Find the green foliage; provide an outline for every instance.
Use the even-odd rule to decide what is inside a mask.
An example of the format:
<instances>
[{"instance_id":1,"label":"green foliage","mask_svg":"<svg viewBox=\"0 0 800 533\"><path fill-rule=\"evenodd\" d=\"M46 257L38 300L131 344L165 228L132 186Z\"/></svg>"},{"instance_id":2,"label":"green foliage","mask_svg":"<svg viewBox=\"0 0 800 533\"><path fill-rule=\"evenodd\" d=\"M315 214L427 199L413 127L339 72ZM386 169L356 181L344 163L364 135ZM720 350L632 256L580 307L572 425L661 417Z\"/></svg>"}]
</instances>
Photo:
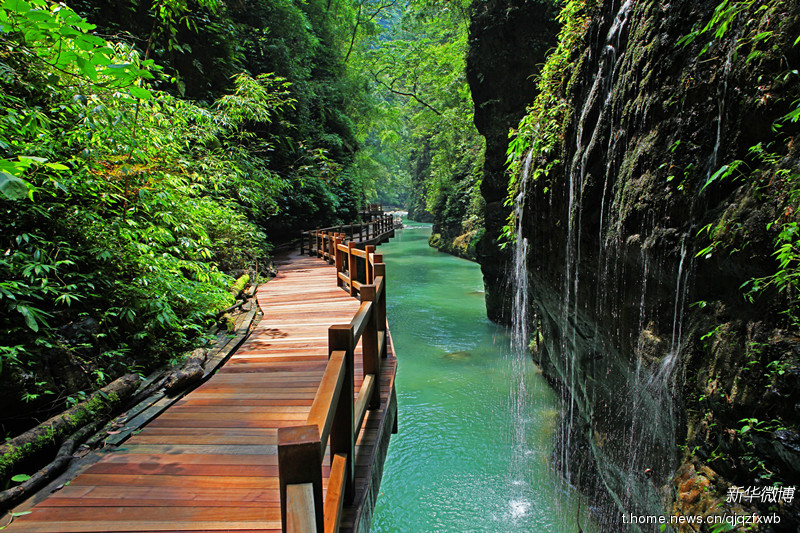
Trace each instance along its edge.
<instances>
[{"instance_id":1,"label":"green foliage","mask_svg":"<svg viewBox=\"0 0 800 533\"><path fill-rule=\"evenodd\" d=\"M550 172L560 161L551 157L564 135L564 125L570 111L570 107L564 92L567 81L575 68L572 58L576 48L583 38L590 19L590 11L586 0L569 0L564 3L557 20L561 25L556 49L549 55L542 69L537 86L539 92L525 117L521 120L517 129L511 131L507 157L509 180L506 204L511 205L519 191L519 183L524 167L524 162L529 152L532 162L528 179L546 192L550 189L546 180ZM501 232L501 247L513 240L515 223L513 211Z\"/></svg>"},{"instance_id":2,"label":"green foliage","mask_svg":"<svg viewBox=\"0 0 800 533\"><path fill-rule=\"evenodd\" d=\"M269 73L254 77L243 74L233 79L233 92L204 107L152 88L160 70L128 45L108 41L90 32L94 27L64 5L8 0L0 8L0 58L3 113L0 117L0 223L4 229L0 241L0 315L3 339L0 348L0 380L23 399L39 404L48 394L68 397L72 387L98 386L129 369L147 371L198 340L215 311L233 303L228 288L233 280L225 272L254 268L266 252L263 232L253 223L276 212L277 197L289 184L268 168L270 144L257 130L294 108L287 81ZM83 379L71 384L51 381L62 363L73 367Z\"/></svg>"},{"instance_id":3,"label":"green foliage","mask_svg":"<svg viewBox=\"0 0 800 533\"><path fill-rule=\"evenodd\" d=\"M724 0L715 7L713 15L705 25L697 24L692 31L677 41L677 45L686 47L702 36L710 37L698 53L698 59L707 53L714 43L725 38L732 30L736 32L735 37L735 49L733 57L734 62L741 48L750 47L749 52L746 57L746 63L765 57L765 48L772 44L775 34L770 25L772 7L757 0Z\"/></svg>"},{"instance_id":4,"label":"green foliage","mask_svg":"<svg viewBox=\"0 0 800 533\"><path fill-rule=\"evenodd\" d=\"M467 4L426 0L410 2L403 9L392 2L363 4L373 8L371 14L379 11L384 30L373 39L365 39L355 47L351 62L371 84L374 108L363 126L366 149L360 157L358 170L378 198L385 203L404 204L413 212L426 211L433 214L435 225L459 229L470 217L482 219L479 187L482 165L483 142L473 123L472 101L465 75L465 61L468 33Z\"/></svg>"},{"instance_id":5,"label":"green foliage","mask_svg":"<svg viewBox=\"0 0 800 533\"><path fill-rule=\"evenodd\" d=\"M711 533L723 533L728 531L732 531L734 529L734 525L730 523L726 522L711 525Z\"/></svg>"},{"instance_id":6,"label":"green foliage","mask_svg":"<svg viewBox=\"0 0 800 533\"><path fill-rule=\"evenodd\" d=\"M770 195L780 200L776 208L777 217L768 223L767 228L774 233L776 269L773 274L748 280L742 285L746 298L752 302L765 291L774 290L785 298L784 310L792 323L797 324L800 308L798 297L800 286L800 233L796 216L797 208L800 203L800 175L786 156L793 142L790 131L786 127L796 123L800 115L800 101L796 96L772 125L773 139L760 142L750 147L746 158L734 160L721 166L707 178L700 190L701 194L713 184L740 182L747 186L755 186L756 194ZM729 61L734 62L744 53L744 63L752 68L754 62L768 62L775 54L785 58L783 50L800 44L800 38L782 35L774 21L781 18L781 2L760 2L756 0L723 0L716 7L708 22L696 25L692 31L678 41L679 46L687 47L696 42L705 39L697 54L698 59L710 51L721 52L726 38L733 43ZM722 219L705 225L697 235L707 237L708 244L695 255L709 259L715 250L725 248L730 253L738 252L725 241L730 222ZM765 87L781 87L798 77L798 71L787 66L781 61L781 70L761 77L760 82Z\"/></svg>"}]
</instances>

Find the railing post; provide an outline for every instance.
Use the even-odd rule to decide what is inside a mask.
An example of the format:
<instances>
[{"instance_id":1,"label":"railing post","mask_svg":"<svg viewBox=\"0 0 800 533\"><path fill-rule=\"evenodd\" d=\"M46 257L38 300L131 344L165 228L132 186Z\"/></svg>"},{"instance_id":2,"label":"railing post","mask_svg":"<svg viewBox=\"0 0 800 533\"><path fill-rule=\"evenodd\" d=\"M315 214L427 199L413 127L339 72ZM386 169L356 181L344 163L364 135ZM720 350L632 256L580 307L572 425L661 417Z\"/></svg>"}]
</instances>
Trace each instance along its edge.
<instances>
[{"instance_id":1,"label":"railing post","mask_svg":"<svg viewBox=\"0 0 800 533\"><path fill-rule=\"evenodd\" d=\"M335 262L335 234L331 232L328 237L329 245L329 263L334 264Z\"/></svg>"},{"instance_id":2,"label":"railing post","mask_svg":"<svg viewBox=\"0 0 800 533\"><path fill-rule=\"evenodd\" d=\"M360 299L361 303L369 301L373 302L372 311L371 311L361 338L362 338L363 375L373 374L375 377L375 384L368 405L368 409L376 409L380 407L380 388L379 384L380 374L380 361L378 355L378 326L376 309L377 305L376 298L376 289L375 285L366 285L361 288Z\"/></svg>"},{"instance_id":3,"label":"railing post","mask_svg":"<svg viewBox=\"0 0 800 533\"><path fill-rule=\"evenodd\" d=\"M374 275L372 265L369 259L369 254L374 254L375 248L374 244L365 246L366 258L366 271L365 282L368 284L374 284Z\"/></svg>"},{"instance_id":4,"label":"railing post","mask_svg":"<svg viewBox=\"0 0 800 533\"><path fill-rule=\"evenodd\" d=\"M339 246L342 242L342 238L341 234L337 234L334 240L334 261L336 272L336 282L338 287L342 287L343 282L338 275L343 271L343 259L341 251L339 250Z\"/></svg>"},{"instance_id":5,"label":"railing post","mask_svg":"<svg viewBox=\"0 0 800 533\"><path fill-rule=\"evenodd\" d=\"M353 284L353 280L357 278L357 270L355 262L355 257L353 253L353 249L355 246L355 242L351 240L348 244L348 276L350 292L350 296L355 296L356 290Z\"/></svg>"},{"instance_id":6,"label":"railing post","mask_svg":"<svg viewBox=\"0 0 800 533\"><path fill-rule=\"evenodd\" d=\"M354 424L354 348L353 329L348 325L333 325L328 329L329 349L329 355L334 351L345 350L345 376L338 403L335 410L330 436L330 453L331 461L337 453L346 454L345 479L345 501L349 503L353 501L354 495L354 463L355 441L353 428Z\"/></svg>"},{"instance_id":7,"label":"railing post","mask_svg":"<svg viewBox=\"0 0 800 533\"><path fill-rule=\"evenodd\" d=\"M376 278L381 277L383 278L383 287L377 302L376 311L377 330L384 333L383 338L383 344L381 348L382 357L387 357L387 337L385 333L387 329L386 306L386 295L387 289L385 273L385 265L382 261L382 255L375 255L374 274Z\"/></svg>"},{"instance_id":8,"label":"railing post","mask_svg":"<svg viewBox=\"0 0 800 533\"><path fill-rule=\"evenodd\" d=\"M322 257L321 234L321 229L318 227L316 231L316 254L318 257Z\"/></svg>"},{"instance_id":9,"label":"railing post","mask_svg":"<svg viewBox=\"0 0 800 533\"><path fill-rule=\"evenodd\" d=\"M321 445L319 433L316 425L278 428L278 451L280 498L282 530L286 532L287 522L286 489L287 485L311 483L313 487L317 531L324 532L322 484Z\"/></svg>"},{"instance_id":10,"label":"railing post","mask_svg":"<svg viewBox=\"0 0 800 533\"><path fill-rule=\"evenodd\" d=\"M300 248L300 255L304 255L304 247L305 233L301 231Z\"/></svg>"}]
</instances>

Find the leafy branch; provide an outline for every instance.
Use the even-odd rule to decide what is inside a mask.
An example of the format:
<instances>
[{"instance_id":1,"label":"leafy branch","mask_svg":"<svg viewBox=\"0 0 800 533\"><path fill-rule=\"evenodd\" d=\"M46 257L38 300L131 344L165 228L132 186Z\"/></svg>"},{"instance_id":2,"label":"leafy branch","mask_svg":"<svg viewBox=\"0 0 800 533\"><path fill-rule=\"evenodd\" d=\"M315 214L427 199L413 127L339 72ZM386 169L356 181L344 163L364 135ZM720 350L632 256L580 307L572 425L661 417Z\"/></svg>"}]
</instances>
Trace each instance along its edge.
<instances>
[{"instance_id":1,"label":"leafy branch","mask_svg":"<svg viewBox=\"0 0 800 533\"><path fill-rule=\"evenodd\" d=\"M397 95L411 98L433 112L437 115L442 116L442 113L420 97L418 93L417 83L415 81L410 91L406 91L395 88L395 85L401 78L393 78L390 83L386 83L380 76L380 72L371 72L373 79L379 84L385 88L390 92Z\"/></svg>"}]
</instances>

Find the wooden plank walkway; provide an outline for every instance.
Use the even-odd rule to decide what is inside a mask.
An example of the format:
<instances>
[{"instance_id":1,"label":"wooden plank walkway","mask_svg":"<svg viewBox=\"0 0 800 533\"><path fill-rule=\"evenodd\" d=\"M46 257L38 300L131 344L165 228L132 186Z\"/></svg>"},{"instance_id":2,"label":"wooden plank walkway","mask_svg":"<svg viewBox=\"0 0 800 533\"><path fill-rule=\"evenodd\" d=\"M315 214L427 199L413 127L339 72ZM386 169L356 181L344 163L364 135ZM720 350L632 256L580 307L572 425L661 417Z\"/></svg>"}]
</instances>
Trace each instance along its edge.
<instances>
[{"instance_id":1,"label":"wooden plank walkway","mask_svg":"<svg viewBox=\"0 0 800 533\"><path fill-rule=\"evenodd\" d=\"M114 451L108 453L65 486L31 508L31 514L17 517L7 532L44 532L281 531L276 429L304 424L328 359L328 327L333 324L348 324L359 307L358 301L336 286L336 269L320 259L294 255L279 264L278 276L258 289L258 300L264 316L249 339L211 379L191 392ZM379 483L388 439L397 419L394 383L396 363L391 344L380 375L381 409L368 412L356 448L356 496L353 504L344 508L342 531L367 530ZM362 381L360 347L356 351L355 376L356 396ZM330 461L326 454L323 483L326 487Z\"/></svg>"}]
</instances>

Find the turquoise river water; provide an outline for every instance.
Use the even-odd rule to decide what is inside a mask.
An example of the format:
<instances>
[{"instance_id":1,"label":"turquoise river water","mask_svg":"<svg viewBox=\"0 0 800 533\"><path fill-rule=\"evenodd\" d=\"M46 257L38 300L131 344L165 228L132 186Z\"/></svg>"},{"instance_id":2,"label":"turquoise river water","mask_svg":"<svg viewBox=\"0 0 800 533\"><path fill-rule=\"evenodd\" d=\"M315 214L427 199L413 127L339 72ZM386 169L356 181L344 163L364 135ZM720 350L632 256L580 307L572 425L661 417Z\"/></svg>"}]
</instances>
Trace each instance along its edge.
<instances>
[{"instance_id":1,"label":"turquoise river water","mask_svg":"<svg viewBox=\"0 0 800 533\"><path fill-rule=\"evenodd\" d=\"M578 532L578 515L583 532L595 532L578 494L561 482L550 468L558 401L529 358L509 356L509 333L486 319L482 278L478 265L431 249L427 244L431 225L413 223L380 249L387 267L388 315L398 363L399 432L391 441L371 531L376 532L542 532Z\"/></svg>"}]
</instances>

